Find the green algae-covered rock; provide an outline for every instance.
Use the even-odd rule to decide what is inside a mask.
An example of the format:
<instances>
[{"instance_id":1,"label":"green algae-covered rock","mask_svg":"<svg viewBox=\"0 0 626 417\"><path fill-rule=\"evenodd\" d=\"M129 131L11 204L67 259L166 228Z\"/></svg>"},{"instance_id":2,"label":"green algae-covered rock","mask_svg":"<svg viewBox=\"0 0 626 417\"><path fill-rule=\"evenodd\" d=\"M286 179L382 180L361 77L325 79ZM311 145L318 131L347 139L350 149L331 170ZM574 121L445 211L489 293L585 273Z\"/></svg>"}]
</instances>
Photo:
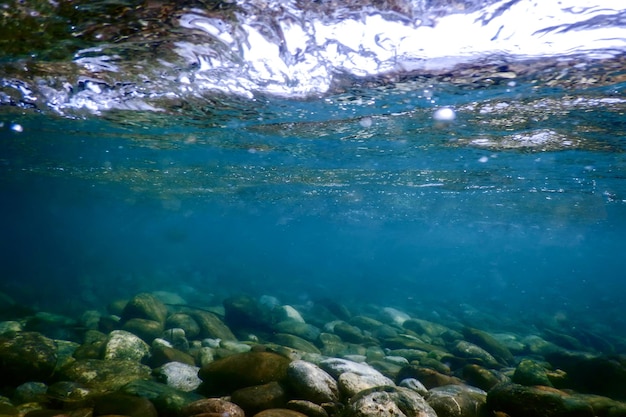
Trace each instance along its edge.
<instances>
[{"instance_id":1,"label":"green algae-covered rock","mask_svg":"<svg viewBox=\"0 0 626 417\"><path fill-rule=\"evenodd\" d=\"M528 386L538 385L549 386L553 386L547 375L545 368L533 360L528 359L524 359L517 366L513 375L512 380L515 383Z\"/></svg>"},{"instance_id":2,"label":"green algae-covered rock","mask_svg":"<svg viewBox=\"0 0 626 417\"><path fill-rule=\"evenodd\" d=\"M229 327L220 320L219 317L212 313L203 311L196 311L192 316L197 323L200 329L200 337L205 338L212 338L224 340L237 340L235 336L232 332Z\"/></svg>"},{"instance_id":3,"label":"green algae-covered rock","mask_svg":"<svg viewBox=\"0 0 626 417\"><path fill-rule=\"evenodd\" d=\"M5 335L0 338L0 385L5 386L16 386L23 382L32 381L47 381L52 377L57 361L57 347L54 341L36 332L19 332L11 336Z\"/></svg>"},{"instance_id":4,"label":"green algae-covered rock","mask_svg":"<svg viewBox=\"0 0 626 417\"><path fill-rule=\"evenodd\" d=\"M134 361L110 359L110 360L85 359L78 360L62 369L59 373L59 378L80 383L87 387L99 392L109 392L114 391L134 380L150 378L151 372L151 368Z\"/></svg>"},{"instance_id":5,"label":"green algae-covered rock","mask_svg":"<svg viewBox=\"0 0 626 417\"><path fill-rule=\"evenodd\" d=\"M94 415L122 415L130 417L157 417L158 413L151 401L146 398L119 393L112 393L96 397L94 401Z\"/></svg>"},{"instance_id":6,"label":"green algae-covered rock","mask_svg":"<svg viewBox=\"0 0 626 417\"><path fill-rule=\"evenodd\" d=\"M127 303L122 312L121 317L124 322L134 318L153 320L164 324L167 316L167 308L163 302L151 294L147 293L139 293Z\"/></svg>"},{"instance_id":7,"label":"green algae-covered rock","mask_svg":"<svg viewBox=\"0 0 626 417\"><path fill-rule=\"evenodd\" d=\"M250 387L242 388L233 392L231 396L231 401L240 406L245 411L246 415L252 415L266 409L279 408L286 405L287 397L284 389L276 380L265 384Z\"/></svg>"},{"instance_id":8,"label":"green algae-covered rock","mask_svg":"<svg viewBox=\"0 0 626 417\"><path fill-rule=\"evenodd\" d=\"M142 397L149 399L155 406L160 415L167 416L175 416L186 415L182 411L187 405L203 399L203 396L193 392L185 392L152 380L135 380L118 389L120 393Z\"/></svg>"},{"instance_id":9,"label":"green algae-covered rock","mask_svg":"<svg viewBox=\"0 0 626 417\"><path fill-rule=\"evenodd\" d=\"M513 355L506 346L488 333L481 330L469 327L465 327L463 330L463 335L466 340L479 346L491 354L500 362L506 365L512 364L514 361Z\"/></svg>"},{"instance_id":10,"label":"green algae-covered rock","mask_svg":"<svg viewBox=\"0 0 626 417\"><path fill-rule=\"evenodd\" d=\"M578 397L553 388L542 386L530 387L512 383L505 383L494 386L487 394L487 407L489 411L506 413L511 417L594 417L593 408L585 401Z\"/></svg>"},{"instance_id":11,"label":"green algae-covered rock","mask_svg":"<svg viewBox=\"0 0 626 417\"><path fill-rule=\"evenodd\" d=\"M308 341L295 335L283 333L279 333L273 336L273 341L280 345L290 347L299 351L312 353L321 354L320 350L314 345Z\"/></svg>"},{"instance_id":12,"label":"green algae-covered rock","mask_svg":"<svg viewBox=\"0 0 626 417\"><path fill-rule=\"evenodd\" d=\"M149 356L150 348L142 339L135 335L124 330L115 330L110 333L104 346L104 353L103 358L106 360L123 360L139 362L143 359Z\"/></svg>"},{"instance_id":13,"label":"green algae-covered rock","mask_svg":"<svg viewBox=\"0 0 626 417\"><path fill-rule=\"evenodd\" d=\"M287 370L290 360L280 355L269 352L246 352L229 356L218 360L202 367L199 372L199 377L203 380L205 389L212 391L216 390L229 392L238 389L251 386L263 384L274 381L283 381L287 375Z\"/></svg>"},{"instance_id":14,"label":"green algae-covered rock","mask_svg":"<svg viewBox=\"0 0 626 417\"><path fill-rule=\"evenodd\" d=\"M427 401L430 406L435 410L438 417L482 417L485 415L486 399L487 393L477 388L464 385L449 385L431 389Z\"/></svg>"}]
</instances>

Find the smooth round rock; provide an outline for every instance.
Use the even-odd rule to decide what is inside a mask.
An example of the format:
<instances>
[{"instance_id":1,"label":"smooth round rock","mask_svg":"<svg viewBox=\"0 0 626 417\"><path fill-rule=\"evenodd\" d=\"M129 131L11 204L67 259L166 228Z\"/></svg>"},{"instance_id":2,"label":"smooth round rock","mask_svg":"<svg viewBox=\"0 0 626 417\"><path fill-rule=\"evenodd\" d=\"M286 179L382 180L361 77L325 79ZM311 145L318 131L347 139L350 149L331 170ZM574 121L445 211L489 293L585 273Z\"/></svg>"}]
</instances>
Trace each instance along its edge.
<instances>
[{"instance_id":1,"label":"smooth round rock","mask_svg":"<svg viewBox=\"0 0 626 417\"><path fill-rule=\"evenodd\" d=\"M75 362L65 367L60 371L59 378L80 383L96 391L114 391L131 382L140 379L149 379L151 372L150 368L134 361L118 360L108 360L84 359L75 361Z\"/></svg>"},{"instance_id":2,"label":"smooth round rock","mask_svg":"<svg viewBox=\"0 0 626 417\"><path fill-rule=\"evenodd\" d=\"M290 409L276 408L278 409L270 409L264 410L254 415L253 417L308 417L304 414Z\"/></svg>"},{"instance_id":3,"label":"smooth round rock","mask_svg":"<svg viewBox=\"0 0 626 417\"><path fill-rule=\"evenodd\" d=\"M326 372L316 365L302 360L297 360L290 363L287 369L287 374L289 386L296 394L298 398L308 400L314 403L319 404L338 401L338 389L337 382Z\"/></svg>"},{"instance_id":4,"label":"smooth round rock","mask_svg":"<svg viewBox=\"0 0 626 417\"><path fill-rule=\"evenodd\" d=\"M167 316L167 308L163 302L153 295L148 293L140 293L133 297L125 306L121 315L122 321L127 321L133 318L137 318L157 321L164 324Z\"/></svg>"},{"instance_id":5,"label":"smooth round rock","mask_svg":"<svg viewBox=\"0 0 626 417\"><path fill-rule=\"evenodd\" d=\"M157 417L158 415L154 406L148 399L125 394L113 393L97 397L94 402L94 415L100 416L107 415L122 415L132 417Z\"/></svg>"},{"instance_id":6,"label":"smooth round rock","mask_svg":"<svg viewBox=\"0 0 626 417\"><path fill-rule=\"evenodd\" d=\"M105 360L125 360L139 362L150 355L150 349L149 345L136 335L124 330L115 330L110 333L104 347L104 354L103 356Z\"/></svg>"},{"instance_id":7,"label":"smooth round rock","mask_svg":"<svg viewBox=\"0 0 626 417\"><path fill-rule=\"evenodd\" d=\"M158 379L170 387L178 389L182 391L189 392L194 391L202 382L197 376L199 369L198 367L178 362L169 362L154 370L153 373Z\"/></svg>"},{"instance_id":8,"label":"smooth round rock","mask_svg":"<svg viewBox=\"0 0 626 417\"><path fill-rule=\"evenodd\" d=\"M450 385L435 388L430 390L427 402L436 412L438 417L481 417L486 415L486 399L487 393L477 388L471 387L464 385Z\"/></svg>"},{"instance_id":9,"label":"smooth round rock","mask_svg":"<svg viewBox=\"0 0 626 417\"><path fill-rule=\"evenodd\" d=\"M437 415L430 405L417 393L406 388L398 387L378 387L362 391L351 399L345 411L345 417L437 417Z\"/></svg>"},{"instance_id":10,"label":"smooth round rock","mask_svg":"<svg viewBox=\"0 0 626 417\"><path fill-rule=\"evenodd\" d=\"M238 389L251 386L264 384L273 381L283 381L287 375L287 370L290 360L280 355L269 352L258 352L250 351L229 356L215 361L201 368L198 375L208 386L209 390L216 389L229 392Z\"/></svg>"},{"instance_id":11,"label":"smooth round rock","mask_svg":"<svg viewBox=\"0 0 626 417\"><path fill-rule=\"evenodd\" d=\"M245 417L244 411L236 404L232 402L216 398L206 398L191 403L185 406L181 411L181 417L190 417L201 414L212 414L231 417Z\"/></svg>"},{"instance_id":12,"label":"smooth round rock","mask_svg":"<svg viewBox=\"0 0 626 417\"><path fill-rule=\"evenodd\" d=\"M175 313L167 317L165 324L166 329L178 328L183 329L186 337L193 339L197 337L200 333L200 328L198 324L194 318L190 315L185 313Z\"/></svg>"},{"instance_id":13,"label":"smooth round rock","mask_svg":"<svg viewBox=\"0 0 626 417\"><path fill-rule=\"evenodd\" d=\"M252 415L263 410L267 409L283 407L286 403L287 399L285 391L278 382L273 381L269 383L245 388L234 391L231 395L231 401L240 406L245 411L246 415Z\"/></svg>"}]
</instances>

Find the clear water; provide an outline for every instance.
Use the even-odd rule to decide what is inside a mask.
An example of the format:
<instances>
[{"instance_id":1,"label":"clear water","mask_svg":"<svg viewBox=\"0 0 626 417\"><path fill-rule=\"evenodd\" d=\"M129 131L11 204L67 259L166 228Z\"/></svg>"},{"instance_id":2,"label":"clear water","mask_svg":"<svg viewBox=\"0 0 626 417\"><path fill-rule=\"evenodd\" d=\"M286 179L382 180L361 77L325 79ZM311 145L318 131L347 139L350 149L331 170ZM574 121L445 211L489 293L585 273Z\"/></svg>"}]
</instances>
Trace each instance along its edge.
<instances>
[{"instance_id":1,"label":"clear water","mask_svg":"<svg viewBox=\"0 0 626 417\"><path fill-rule=\"evenodd\" d=\"M166 102L159 85L154 96L135 94L143 105L99 90L99 101L88 101L78 93L64 101L35 82L25 87L5 71L0 119L0 289L25 303L60 312L102 307L109 301L141 291L168 290L201 304L235 293L270 294L293 304L325 296L350 304L379 304L419 310L425 315L476 317L486 326L527 326L564 316L572 323L618 334L626 332L621 303L626 287L626 126L625 67L618 49L602 55L586 53L529 64L516 58L502 67L503 56L480 67L452 67L448 72L405 72L386 82L381 78L351 78L322 93L314 88L313 95L289 97L251 89L244 94L209 94L205 91L172 99L165 111L151 109ZM434 111L447 106L457 115L453 121L436 121ZM94 100L97 90L81 84ZM35 110L24 96L36 96ZM19 91L23 98L7 98Z\"/></svg>"}]
</instances>

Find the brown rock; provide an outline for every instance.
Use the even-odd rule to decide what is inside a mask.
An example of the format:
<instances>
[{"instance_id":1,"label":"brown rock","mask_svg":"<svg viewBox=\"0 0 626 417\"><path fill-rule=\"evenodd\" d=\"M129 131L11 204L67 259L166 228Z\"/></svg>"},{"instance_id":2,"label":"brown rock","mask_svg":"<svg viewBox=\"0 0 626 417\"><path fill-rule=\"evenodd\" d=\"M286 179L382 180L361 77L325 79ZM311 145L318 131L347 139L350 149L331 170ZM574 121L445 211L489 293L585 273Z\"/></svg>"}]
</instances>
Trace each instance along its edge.
<instances>
[{"instance_id":1,"label":"brown rock","mask_svg":"<svg viewBox=\"0 0 626 417\"><path fill-rule=\"evenodd\" d=\"M266 409L278 408L285 406L287 400L285 392L281 385L274 381L266 384L244 388L234 391L231 396L231 400L238 405L245 411L246 415L252 415Z\"/></svg>"},{"instance_id":2,"label":"brown rock","mask_svg":"<svg viewBox=\"0 0 626 417\"><path fill-rule=\"evenodd\" d=\"M121 316L123 321L127 321L133 318L138 318L156 321L160 323L164 323L167 316L167 308L163 302L151 294L147 293L140 293L131 299L125 306Z\"/></svg>"},{"instance_id":3,"label":"brown rock","mask_svg":"<svg viewBox=\"0 0 626 417\"><path fill-rule=\"evenodd\" d=\"M267 409L256 414L252 417L307 417L307 415L301 413L293 410L287 409Z\"/></svg>"},{"instance_id":4,"label":"brown rock","mask_svg":"<svg viewBox=\"0 0 626 417\"><path fill-rule=\"evenodd\" d=\"M244 411L235 403L216 398L208 398L206 399L199 400L186 405L181 411L181 417L202 416L209 416L214 415L215 417L227 415L230 417L245 417Z\"/></svg>"},{"instance_id":5,"label":"brown rock","mask_svg":"<svg viewBox=\"0 0 626 417\"><path fill-rule=\"evenodd\" d=\"M117 393L112 393L101 396L95 399L93 412L94 416L113 415L123 415L131 417L157 417L157 412L153 404L146 398Z\"/></svg>"},{"instance_id":6,"label":"brown rock","mask_svg":"<svg viewBox=\"0 0 626 417\"><path fill-rule=\"evenodd\" d=\"M252 351L233 355L220 359L201 368L198 375L204 381L206 390L211 391L225 391L229 393L234 390L246 387L263 384L274 381L280 382L286 378L287 370L290 360L277 354L269 352L252 352Z\"/></svg>"},{"instance_id":7,"label":"brown rock","mask_svg":"<svg viewBox=\"0 0 626 417\"><path fill-rule=\"evenodd\" d=\"M531 387L510 383L505 383L494 386L487 394L487 409L493 412L503 412L512 417L594 417L594 412L592 407L580 398L550 387Z\"/></svg>"}]
</instances>

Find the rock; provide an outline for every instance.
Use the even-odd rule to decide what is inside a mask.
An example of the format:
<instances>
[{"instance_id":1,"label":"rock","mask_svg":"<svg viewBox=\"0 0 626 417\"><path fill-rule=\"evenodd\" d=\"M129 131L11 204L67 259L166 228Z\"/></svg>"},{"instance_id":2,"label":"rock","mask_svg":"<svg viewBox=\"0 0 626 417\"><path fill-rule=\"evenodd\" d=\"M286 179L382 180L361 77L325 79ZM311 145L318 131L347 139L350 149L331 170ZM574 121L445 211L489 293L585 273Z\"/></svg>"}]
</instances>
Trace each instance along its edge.
<instances>
[{"instance_id":1,"label":"rock","mask_svg":"<svg viewBox=\"0 0 626 417\"><path fill-rule=\"evenodd\" d=\"M286 333L298 336L311 342L316 342L318 339L320 334L320 330L315 326L305 323L294 321L283 321L274 325L275 330L280 333Z\"/></svg>"},{"instance_id":2,"label":"rock","mask_svg":"<svg viewBox=\"0 0 626 417\"><path fill-rule=\"evenodd\" d=\"M224 340L237 340L235 336L229 328L214 314L202 311L198 311L193 314L193 319L197 322L200 329L200 336L203 338L214 338Z\"/></svg>"},{"instance_id":3,"label":"rock","mask_svg":"<svg viewBox=\"0 0 626 417\"><path fill-rule=\"evenodd\" d=\"M23 382L34 381L46 382L51 378L54 372L57 361L57 348L53 340L34 332L21 332L15 334L11 337L4 336L0 337L0 386L16 386Z\"/></svg>"},{"instance_id":4,"label":"rock","mask_svg":"<svg viewBox=\"0 0 626 417\"><path fill-rule=\"evenodd\" d=\"M309 417L328 417L328 413L322 406L312 402L304 400L291 400L287 402L286 408L303 414Z\"/></svg>"},{"instance_id":5,"label":"rock","mask_svg":"<svg viewBox=\"0 0 626 417\"><path fill-rule=\"evenodd\" d=\"M150 354L150 348L148 344L132 333L122 330L115 330L110 333L104 346L104 351L103 358L106 360L122 360L140 362Z\"/></svg>"},{"instance_id":6,"label":"rock","mask_svg":"<svg viewBox=\"0 0 626 417\"><path fill-rule=\"evenodd\" d=\"M120 393L147 398L154 404L160 416L180 416L183 408L189 404L202 399L202 396L193 392L185 392L152 380L135 380L123 386L119 391Z\"/></svg>"},{"instance_id":7,"label":"rock","mask_svg":"<svg viewBox=\"0 0 626 417\"><path fill-rule=\"evenodd\" d=\"M431 389L427 401L435 411L438 417L482 417L486 415L486 399L487 393L479 389L465 385L449 385Z\"/></svg>"},{"instance_id":8,"label":"rock","mask_svg":"<svg viewBox=\"0 0 626 417\"><path fill-rule=\"evenodd\" d=\"M187 352L190 346L184 329L180 328L169 328L161 334L161 338L168 341L172 347L180 351Z\"/></svg>"},{"instance_id":9,"label":"rock","mask_svg":"<svg viewBox=\"0 0 626 417\"><path fill-rule=\"evenodd\" d=\"M428 394L428 390L421 382L414 378L406 378L402 380L398 385L402 387L410 389L416 392L423 397L426 397Z\"/></svg>"},{"instance_id":10,"label":"rock","mask_svg":"<svg viewBox=\"0 0 626 417\"><path fill-rule=\"evenodd\" d=\"M331 357L338 356L346 351L346 346L339 336L331 333L320 333L319 340L322 346L321 350L324 355Z\"/></svg>"},{"instance_id":11,"label":"rock","mask_svg":"<svg viewBox=\"0 0 626 417\"><path fill-rule=\"evenodd\" d=\"M409 320L411 317L407 314L399 310L389 307L385 307L381 312L383 317L389 322L399 327L402 327L405 321Z\"/></svg>"},{"instance_id":12,"label":"rock","mask_svg":"<svg viewBox=\"0 0 626 417\"><path fill-rule=\"evenodd\" d=\"M317 404L338 401L338 389L337 382L326 372L319 367L306 361L297 360L290 363L287 369L287 382L289 386L294 392L297 398L307 400Z\"/></svg>"},{"instance_id":13,"label":"rock","mask_svg":"<svg viewBox=\"0 0 626 417\"><path fill-rule=\"evenodd\" d=\"M373 339L365 335L360 329L345 322L339 321L334 327L334 333L338 335L343 341L350 343L361 344L367 341L371 341Z\"/></svg>"},{"instance_id":14,"label":"rock","mask_svg":"<svg viewBox=\"0 0 626 417\"><path fill-rule=\"evenodd\" d=\"M415 349L395 349L388 351L389 355L397 356L401 356L407 359L409 362L417 360L417 361L421 360L429 355L426 351Z\"/></svg>"},{"instance_id":15,"label":"rock","mask_svg":"<svg viewBox=\"0 0 626 417\"><path fill-rule=\"evenodd\" d=\"M299 351L312 353L321 354L320 350L314 345L306 340L294 335L282 333L278 333L273 336L273 341L278 344L284 346L290 347Z\"/></svg>"},{"instance_id":16,"label":"rock","mask_svg":"<svg viewBox=\"0 0 626 417\"><path fill-rule=\"evenodd\" d=\"M85 359L76 361L62 369L59 374L59 378L80 383L96 391L114 391L128 383L140 379L146 379L150 378L151 370L150 368L134 361L118 360L108 360Z\"/></svg>"},{"instance_id":17,"label":"rock","mask_svg":"<svg viewBox=\"0 0 626 417\"><path fill-rule=\"evenodd\" d=\"M47 388L46 394L49 405L55 408L66 409L75 409L90 405L91 390L88 389L83 385L79 383L70 381L61 381L54 383Z\"/></svg>"},{"instance_id":18,"label":"rock","mask_svg":"<svg viewBox=\"0 0 626 417\"><path fill-rule=\"evenodd\" d=\"M22 326L19 322L15 321L2 321L4 322L0 322L0 336L5 334L6 333L18 332L23 331L23 327Z\"/></svg>"},{"instance_id":19,"label":"rock","mask_svg":"<svg viewBox=\"0 0 626 417\"><path fill-rule=\"evenodd\" d=\"M247 415L253 415L263 410L274 408L280 408L286 404L287 398L284 390L278 382L273 381L266 384L243 388L233 392L231 396L231 401L240 406Z\"/></svg>"},{"instance_id":20,"label":"rock","mask_svg":"<svg viewBox=\"0 0 626 417\"><path fill-rule=\"evenodd\" d=\"M510 382L506 376L493 370L488 369L475 364L469 364L464 367L462 375L468 384L479 388L488 391L494 386L503 382Z\"/></svg>"},{"instance_id":21,"label":"rock","mask_svg":"<svg viewBox=\"0 0 626 417\"><path fill-rule=\"evenodd\" d=\"M594 413L590 405L581 399L550 387L529 387L511 383L505 383L494 386L487 394L487 407L489 411L494 413L498 412L507 414L511 417L593 417Z\"/></svg>"},{"instance_id":22,"label":"rock","mask_svg":"<svg viewBox=\"0 0 626 417\"><path fill-rule=\"evenodd\" d=\"M157 417L158 415L154 405L148 399L119 393L111 393L96 398L94 402L94 407L93 414L98 416L109 415L122 415L130 417Z\"/></svg>"},{"instance_id":23,"label":"rock","mask_svg":"<svg viewBox=\"0 0 626 417\"><path fill-rule=\"evenodd\" d=\"M167 316L167 308L163 302L153 295L148 293L140 293L131 299L125 306L122 312L121 316L123 323L134 318L144 319L156 321L164 324Z\"/></svg>"},{"instance_id":24,"label":"rock","mask_svg":"<svg viewBox=\"0 0 626 417\"><path fill-rule=\"evenodd\" d=\"M293 410L287 409L269 409L259 412L252 417L307 417L307 415L301 413Z\"/></svg>"},{"instance_id":25,"label":"rock","mask_svg":"<svg viewBox=\"0 0 626 417\"><path fill-rule=\"evenodd\" d=\"M165 329L179 328L183 329L186 337L193 339L197 337L200 333L200 327L196 321L191 315L184 313L174 313L168 317L165 323Z\"/></svg>"},{"instance_id":26,"label":"rock","mask_svg":"<svg viewBox=\"0 0 626 417\"><path fill-rule=\"evenodd\" d=\"M138 318L132 318L125 322L122 327L122 330L124 330L134 334L139 337L143 340L149 343L156 338L161 336L164 328L163 323L153 320L144 319Z\"/></svg>"},{"instance_id":27,"label":"rock","mask_svg":"<svg viewBox=\"0 0 626 417\"><path fill-rule=\"evenodd\" d=\"M380 381L382 385L386 385L390 380L368 364L360 363L338 358L329 358L320 362L319 366L335 378L337 378L342 374L348 372L358 375L370 377L374 380ZM392 380L390 385L394 385Z\"/></svg>"},{"instance_id":28,"label":"rock","mask_svg":"<svg viewBox=\"0 0 626 417\"><path fill-rule=\"evenodd\" d=\"M536 335L532 335L523 339L522 343L526 345L527 350L532 354L545 357L550 354L563 351L564 349L551 342L549 342Z\"/></svg>"},{"instance_id":29,"label":"rock","mask_svg":"<svg viewBox=\"0 0 626 417\"><path fill-rule=\"evenodd\" d=\"M564 382L568 388L587 393L602 395L617 399L626 400L626 391L622 388L626 386L626 359L622 357L618 356L609 357L605 356L599 356L577 352L559 351L546 355L546 358L554 368L558 368L566 372L567 377Z\"/></svg>"},{"instance_id":30,"label":"rock","mask_svg":"<svg viewBox=\"0 0 626 417\"><path fill-rule=\"evenodd\" d=\"M245 417L244 411L239 406L232 402L216 398L206 398L191 403L185 406L181 411L181 417L190 417L198 415L209 414L216 416L241 417Z\"/></svg>"},{"instance_id":31,"label":"rock","mask_svg":"<svg viewBox=\"0 0 626 417\"><path fill-rule=\"evenodd\" d=\"M245 331L271 333L271 325L272 321L271 312L274 306L260 303L251 297L243 295L228 298L224 300L225 316L225 322L234 329Z\"/></svg>"},{"instance_id":32,"label":"rock","mask_svg":"<svg viewBox=\"0 0 626 417\"><path fill-rule=\"evenodd\" d=\"M348 417L437 417L435 412L419 394L406 388L398 387L387 387L372 388L368 390L362 391L352 398L346 408L344 416Z\"/></svg>"},{"instance_id":33,"label":"rock","mask_svg":"<svg viewBox=\"0 0 626 417\"><path fill-rule=\"evenodd\" d=\"M463 340L459 340L453 347L452 351L457 355L463 358L466 358L478 362L478 364L488 367L496 368L500 366L497 360L488 352L482 348L472 343Z\"/></svg>"},{"instance_id":34,"label":"rock","mask_svg":"<svg viewBox=\"0 0 626 417\"><path fill-rule=\"evenodd\" d=\"M305 323L305 321L300 313L293 307L289 305L284 305L282 306L278 306L274 308L272 312L274 321L278 322L287 321L294 322Z\"/></svg>"},{"instance_id":35,"label":"rock","mask_svg":"<svg viewBox=\"0 0 626 417\"><path fill-rule=\"evenodd\" d=\"M377 360L373 361L369 361L369 365L371 366L380 372L385 376L393 380L396 380L399 373L402 369L403 365L396 363L392 361L382 360ZM408 361L404 364L404 365L408 365Z\"/></svg>"},{"instance_id":36,"label":"rock","mask_svg":"<svg viewBox=\"0 0 626 417\"><path fill-rule=\"evenodd\" d=\"M375 378L370 375L360 375L350 372L345 372L340 375L338 379L338 387L343 396L347 398L350 398L362 391L377 387L386 386L395 386L395 383L390 379L386 378L382 380Z\"/></svg>"},{"instance_id":37,"label":"rock","mask_svg":"<svg viewBox=\"0 0 626 417\"><path fill-rule=\"evenodd\" d=\"M494 357L501 363L508 366L514 362L514 356L505 345L501 343L495 338L488 333L481 330L469 327L465 327L463 330L463 334L466 340L484 349Z\"/></svg>"},{"instance_id":38,"label":"rock","mask_svg":"<svg viewBox=\"0 0 626 417\"><path fill-rule=\"evenodd\" d=\"M450 330L447 327L436 323L421 319L411 318L403 322L402 327L408 330L410 330L420 335L427 335L430 337L438 337Z\"/></svg>"},{"instance_id":39,"label":"rock","mask_svg":"<svg viewBox=\"0 0 626 417\"><path fill-rule=\"evenodd\" d=\"M546 370L544 367L532 360L528 359L525 359L520 362L516 368L512 378L512 382L523 385L529 386L540 385L552 387L552 384L547 375Z\"/></svg>"},{"instance_id":40,"label":"rock","mask_svg":"<svg viewBox=\"0 0 626 417\"><path fill-rule=\"evenodd\" d=\"M149 363L152 367L156 367L161 366L169 362L178 362L189 365L195 366L195 361L193 357L187 353L186 353L163 344L154 344L151 351L152 353Z\"/></svg>"},{"instance_id":41,"label":"rock","mask_svg":"<svg viewBox=\"0 0 626 417\"><path fill-rule=\"evenodd\" d=\"M287 375L287 370L290 360L282 356L269 352L256 352L252 351L233 355L218 360L202 367L199 372L199 376L206 384L205 388L210 391L218 389L228 392L238 389L251 386L263 384L274 381L284 381Z\"/></svg>"},{"instance_id":42,"label":"rock","mask_svg":"<svg viewBox=\"0 0 626 417\"><path fill-rule=\"evenodd\" d=\"M403 368L398 375L397 379L401 380L407 378L414 378L423 383L426 388L431 389L439 386L461 384L463 383L459 378L443 374L432 369L412 364Z\"/></svg>"},{"instance_id":43,"label":"rock","mask_svg":"<svg viewBox=\"0 0 626 417\"><path fill-rule=\"evenodd\" d=\"M26 382L16 387L13 397L13 404L20 404L32 402L44 402L46 399L46 393L48 388L46 384L39 382Z\"/></svg>"},{"instance_id":44,"label":"rock","mask_svg":"<svg viewBox=\"0 0 626 417\"><path fill-rule=\"evenodd\" d=\"M160 381L171 387L187 392L193 391L198 388L202 381L198 377L199 367L194 366L178 362L169 362L154 370L153 373L157 378Z\"/></svg>"}]
</instances>

